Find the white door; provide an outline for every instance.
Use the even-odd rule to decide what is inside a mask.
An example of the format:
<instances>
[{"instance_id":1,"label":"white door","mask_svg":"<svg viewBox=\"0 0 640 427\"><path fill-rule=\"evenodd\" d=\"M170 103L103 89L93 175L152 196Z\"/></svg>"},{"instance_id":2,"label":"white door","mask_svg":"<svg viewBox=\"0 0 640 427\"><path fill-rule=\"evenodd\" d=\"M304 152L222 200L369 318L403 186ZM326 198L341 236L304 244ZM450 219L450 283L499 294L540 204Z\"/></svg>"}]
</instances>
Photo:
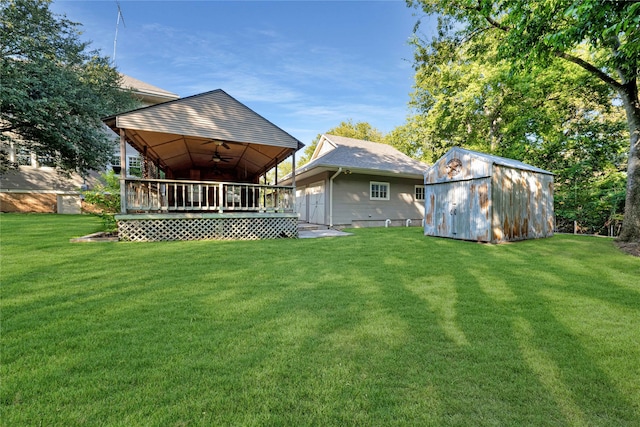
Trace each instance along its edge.
<instances>
[{"instance_id":1,"label":"white door","mask_svg":"<svg viewBox=\"0 0 640 427\"><path fill-rule=\"evenodd\" d=\"M325 201L324 182L318 182L309 186L307 190L308 198L308 207L309 211L308 218L308 223L319 224L325 224Z\"/></svg>"},{"instance_id":2,"label":"white door","mask_svg":"<svg viewBox=\"0 0 640 427\"><path fill-rule=\"evenodd\" d=\"M296 211L300 220L303 221L307 221L308 219L307 206L307 202L306 187L300 187L296 189Z\"/></svg>"}]
</instances>

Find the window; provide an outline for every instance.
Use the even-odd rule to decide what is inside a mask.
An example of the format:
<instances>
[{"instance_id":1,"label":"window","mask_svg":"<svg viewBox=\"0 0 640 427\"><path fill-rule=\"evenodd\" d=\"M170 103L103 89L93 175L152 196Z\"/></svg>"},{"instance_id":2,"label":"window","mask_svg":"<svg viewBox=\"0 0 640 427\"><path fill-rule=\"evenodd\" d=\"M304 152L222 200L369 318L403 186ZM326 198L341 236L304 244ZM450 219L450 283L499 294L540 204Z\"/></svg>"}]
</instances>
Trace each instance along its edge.
<instances>
[{"instance_id":1,"label":"window","mask_svg":"<svg viewBox=\"0 0 640 427\"><path fill-rule=\"evenodd\" d=\"M37 162L39 166L54 167L56 166L56 161L55 157L50 154L44 154L37 157Z\"/></svg>"},{"instance_id":2,"label":"window","mask_svg":"<svg viewBox=\"0 0 640 427\"><path fill-rule=\"evenodd\" d=\"M421 201L425 200L425 189L424 185L416 185L415 188L415 200L417 201Z\"/></svg>"},{"instance_id":3,"label":"window","mask_svg":"<svg viewBox=\"0 0 640 427\"><path fill-rule=\"evenodd\" d=\"M389 200L389 194L390 190L389 183L385 182L375 182L371 181L370 184L370 200Z\"/></svg>"},{"instance_id":4,"label":"window","mask_svg":"<svg viewBox=\"0 0 640 427\"><path fill-rule=\"evenodd\" d=\"M138 177L142 176L141 163L141 158L138 156L128 156L128 168L129 168L128 172L130 176L138 176Z\"/></svg>"},{"instance_id":5,"label":"window","mask_svg":"<svg viewBox=\"0 0 640 427\"><path fill-rule=\"evenodd\" d=\"M19 147L17 150L16 157L16 161L19 165L28 166L32 166L32 158L31 154L27 149Z\"/></svg>"}]
</instances>

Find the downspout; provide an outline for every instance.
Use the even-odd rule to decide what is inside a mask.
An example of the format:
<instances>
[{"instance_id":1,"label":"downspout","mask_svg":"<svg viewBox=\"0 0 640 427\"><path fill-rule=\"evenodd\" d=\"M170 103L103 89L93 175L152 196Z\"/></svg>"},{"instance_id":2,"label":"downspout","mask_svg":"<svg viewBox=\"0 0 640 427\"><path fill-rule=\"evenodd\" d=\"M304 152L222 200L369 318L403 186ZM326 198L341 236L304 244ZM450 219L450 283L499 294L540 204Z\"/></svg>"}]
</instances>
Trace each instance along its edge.
<instances>
[{"instance_id":1,"label":"downspout","mask_svg":"<svg viewBox=\"0 0 640 427\"><path fill-rule=\"evenodd\" d=\"M330 196L329 205L330 214L329 217L329 227L333 227L333 184L334 180L342 171L342 167L339 167L338 171L332 176L331 175L330 181L329 198Z\"/></svg>"}]
</instances>

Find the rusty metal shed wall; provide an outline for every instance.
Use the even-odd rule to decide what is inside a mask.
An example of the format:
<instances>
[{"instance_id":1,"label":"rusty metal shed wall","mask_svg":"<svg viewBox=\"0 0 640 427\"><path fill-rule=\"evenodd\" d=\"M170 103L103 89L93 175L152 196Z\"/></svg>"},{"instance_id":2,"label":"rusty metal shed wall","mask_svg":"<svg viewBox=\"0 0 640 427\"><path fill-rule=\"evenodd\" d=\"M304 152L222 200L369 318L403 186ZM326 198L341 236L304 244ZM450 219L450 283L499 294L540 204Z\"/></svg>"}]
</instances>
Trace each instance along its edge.
<instances>
[{"instance_id":1,"label":"rusty metal shed wall","mask_svg":"<svg viewBox=\"0 0 640 427\"><path fill-rule=\"evenodd\" d=\"M491 181L489 177L470 180L461 180L425 185L425 235L444 237L467 240L489 241L491 233L491 205L490 201Z\"/></svg>"},{"instance_id":2,"label":"rusty metal shed wall","mask_svg":"<svg viewBox=\"0 0 640 427\"><path fill-rule=\"evenodd\" d=\"M492 239L494 243L546 237L552 236L554 227L553 193L553 176L496 165L494 165L494 172L492 178L492 203L493 207L492 224Z\"/></svg>"},{"instance_id":3,"label":"rusty metal shed wall","mask_svg":"<svg viewBox=\"0 0 640 427\"><path fill-rule=\"evenodd\" d=\"M553 236L554 221L553 206L553 176L550 172L513 160L471 151L456 147L450 150L425 173L425 235L494 243Z\"/></svg>"}]
</instances>

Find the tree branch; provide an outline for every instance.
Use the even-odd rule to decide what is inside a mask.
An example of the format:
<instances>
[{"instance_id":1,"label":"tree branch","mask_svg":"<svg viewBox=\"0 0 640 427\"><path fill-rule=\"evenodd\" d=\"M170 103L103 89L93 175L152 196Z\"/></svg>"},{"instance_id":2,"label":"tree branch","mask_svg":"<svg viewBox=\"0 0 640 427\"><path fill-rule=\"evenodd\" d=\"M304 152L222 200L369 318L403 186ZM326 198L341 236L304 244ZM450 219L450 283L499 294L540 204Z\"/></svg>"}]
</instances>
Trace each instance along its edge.
<instances>
[{"instance_id":1,"label":"tree branch","mask_svg":"<svg viewBox=\"0 0 640 427\"><path fill-rule=\"evenodd\" d=\"M613 88L618 91L623 89L623 85L607 74L598 68L584 60L580 58L562 51L553 51L554 55L560 58L564 59L573 63L581 67L587 71L593 74L600 79Z\"/></svg>"},{"instance_id":2,"label":"tree branch","mask_svg":"<svg viewBox=\"0 0 640 427\"><path fill-rule=\"evenodd\" d=\"M504 32L509 32L510 28L500 23L490 16L482 14L482 7L479 1L478 4L474 7L462 7L468 10L472 10L477 12L482 16L483 16L488 23L493 27L499 29Z\"/></svg>"}]
</instances>

